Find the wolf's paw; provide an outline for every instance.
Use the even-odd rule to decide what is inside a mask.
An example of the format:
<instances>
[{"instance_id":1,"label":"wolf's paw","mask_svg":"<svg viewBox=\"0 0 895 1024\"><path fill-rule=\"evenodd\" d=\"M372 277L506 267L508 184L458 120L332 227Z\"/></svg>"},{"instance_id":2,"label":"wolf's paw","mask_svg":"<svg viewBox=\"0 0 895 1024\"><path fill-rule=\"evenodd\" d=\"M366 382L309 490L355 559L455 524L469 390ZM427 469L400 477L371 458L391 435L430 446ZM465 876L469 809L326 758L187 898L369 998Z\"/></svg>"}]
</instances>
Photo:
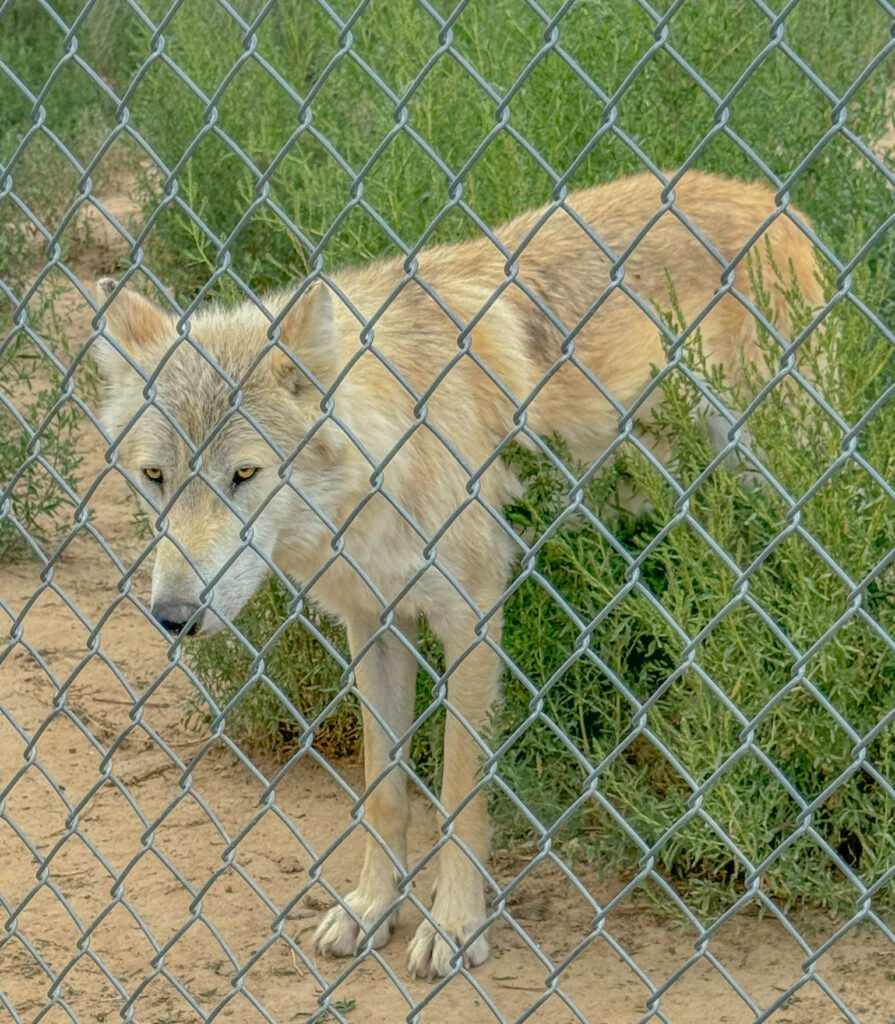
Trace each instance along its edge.
<instances>
[{"instance_id":1,"label":"wolf's paw","mask_svg":"<svg viewBox=\"0 0 895 1024\"><path fill-rule=\"evenodd\" d=\"M449 973L452 968L451 959L457 957L457 951L482 922L472 922L462 926L439 922L439 930L428 920L424 920L417 929L408 947L408 970L412 976L429 980ZM484 962L490 953L490 944L484 932L462 951L462 959L464 967L474 967ZM452 939L453 947L438 931Z\"/></svg>"},{"instance_id":2,"label":"wolf's paw","mask_svg":"<svg viewBox=\"0 0 895 1024\"><path fill-rule=\"evenodd\" d=\"M366 940L372 927L393 904L393 900L379 898L372 900L363 898L357 890L346 896L342 903L331 908L319 923L314 936L314 947L318 952L333 956L355 956ZM397 910L393 910L372 935L372 948L379 948L389 940L397 920Z\"/></svg>"}]
</instances>

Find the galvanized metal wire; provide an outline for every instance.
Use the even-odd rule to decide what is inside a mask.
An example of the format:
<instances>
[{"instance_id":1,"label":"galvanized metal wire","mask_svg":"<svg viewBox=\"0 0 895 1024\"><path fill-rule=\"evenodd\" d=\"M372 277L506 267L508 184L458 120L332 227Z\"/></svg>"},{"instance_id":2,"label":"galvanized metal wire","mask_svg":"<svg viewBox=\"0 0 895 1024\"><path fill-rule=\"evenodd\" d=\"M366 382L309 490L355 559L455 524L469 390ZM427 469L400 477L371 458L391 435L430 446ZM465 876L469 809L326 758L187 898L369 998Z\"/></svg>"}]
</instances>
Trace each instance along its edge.
<instances>
[{"instance_id":1,"label":"galvanized metal wire","mask_svg":"<svg viewBox=\"0 0 895 1024\"><path fill-rule=\"evenodd\" d=\"M419 0L437 28L438 45L402 94L394 91L355 48L354 27L371 3L361 0L349 18L317 0L338 31L338 47L305 92L284 78L259 49L257 31L276 4L271 0L249 21L224 0L218 1L242 34L242 52L213 95L204 91L165 49L165 28L186 0L176 0L157 23L133 0L120 0L151 34L144 58L128 89L117 94L78 50L78 34L94 0L68 23L49 0L39 4L63 34L59 60L40 92L29 89L16 66L0 68L31 105L31 125L0 174L0 202L12 204L41 241L43 264L24 291L0 277L0 293L15 311L0 350L24 337L60 375L57 407L71 403L101 431L93 410L76 389L76 372L106 323L99 305L93 335L67 368L29 321L29 304L43 284L60 273L86 300L94 301L62 248L66 231L83 208L95 208L126 242L129 262L120 286L139 276L165 291L143 248L158 219L172 209L187 217L216 253L216 268L196 296L176 308L178 340L212 359L190 335L190 318L223 279L269 316L271 345L278 345L283 311L269 311L232 262L231 245L257 209L268 210L307 251L309 273L295 297L322 279L357 316L360 353L372 354L393 372L414 400L415 418L407 433L437 430L427 417L426 403L459 359L470 359L517 405L513 425L491 460L523 437L568 481L570 497L565 513L532 544L511 530L479 490L486 467L470 468L446 436L439 439L469 476L466 502L432 536L387 492L384 470L397 448L380 461L364 450L321 386L322 420L336 425L361 449L370 469L369 500L385 497L420 539L426 560L408 586L432 569L442 574L478 617L476 643L487 644L530 693L530 713L496 749L485 751L478 790L499 789L538 836L537 851L514 879L501 881L479 862L488 889L489 915L481 930L501 921L526 944L543 967L543 990L516 1021L533 1020L546 1001L558 997L574 1021L596 1021L563 990L563 974L587 945L604 940L649 991L641 1021L669 1021L661 998L698 962L711 964L756 1023L771 1019L807 983L818 986L845 1021L860 1021L817 966L833 942L860 922L872 923L895 947L895 936L872 904L873 894L895 877L895 868L868 887L818 829L812 816L828 793L806 801L756 741L756 730L797 685L807 690L852 741L854 759L845 776L864 769L894 801L893 783L870 766L865 754L874 736L862 736L812 682L806 668L815 650L853 616L868 624L895 653L895 643L864 606L860 597L892 558L859 579L848 574L803 525L801 510L846 460L854 460L894 502L895 487L863 459L855 441L864 421L851 427L792 364L793 353L839 302L854 305L894 347L895 335L854 290L852 271L895 221L895 211L849 260L842 260L792 209L790 191L831 136L845 138L895 190L894 170L847 124L848 101L895 47L892 38L844 93L836 93L787 41L784 19L797 0L778 12L760 0L751 3L767 19L767 41L726 94L718 93L673 45L668 25L683 0L662 11L643 0L638 4L653 25L653 42L612 95L603 90L563 46L561 26L574 0L550 14L532 0L522 0L543 23L542 43L513 83L498 91L454 43L454 25L468 4L463 0L447 15ZM1 704L0 714L23 742L20 770L0 784L0 815L36 865L32 890L10 897L0 881L0 947L24 949L46 980L46 1005L31 1020L52 1014L83 1022L65 1000L66 982L83 960L95 964L118 995L120 1019L135 1022L138 1000L160 978L175 989L200 1020L211 1020L245 998L261 1020L275 1020L252 992L250 973L273 945L284 943L319 985L318 1009L309 1019L350 1019L333 995L362 959L374 961L407 1003L406 1020L417 1021L444 988L462 976L497 1022L507 1019L458 952L453 971L419 1000L371 941L326 977L286 926L287 916L321 885L336 903L344 899L322 873L329 856L355 831L376 835L363 803L385 772L356 792L312 745L314 733L344 694L354 693L388 733L389 727L354 688L353 669L364 650L347 659L319 630L307 603L314 579L297 583L267 562L290 596L291 617L313 633L343 670L344 691L308 722L266 671L266 660L283 630L257 649L234 621L225 623L251 654L251 671L238 695L222 707L182 657L180 640L172 644L170 666L139 690L102 647L102 627L123 602L150 614L134 579L166 534L166 513L194 479L216 488L203 469L203 454L224 422L197 447L156 399L158 368L145 377L144 401L162 412L192 453L189 476L157 513L159 529L131 565L125 564L90 519L90 501L108 474L126 475L117 447L143 409L108 444L107 465L77 494L41 452L41 435L1 393L0 400L29 440L27 461L13 472L0 496L0 516L17 528L41 567L41 581L25 608L17 611L0 596L0 608L11 622L0 668L22 649L41 668L56 691L53 710L36 730L28 730ZM567 330L519 277L519 257L530 239L511 252L465 199L465 179L490 143L501 133L511 137L552 181L551 211L575 212L566 202L570 180L592 149L611 136L665 184L657 217L670 211L716 256L721 286L703 315L677 335L625 279L625 261L650 225L622 252L613 252L580 217L577 222L613 264L609 284L588 312L588 317L619 291L655 323L668 342L668 364L632 408L623 408L576 355L574 339L582 324ZM755 456L755 466L787 508L785 529L748 565L738 565L691 514L690 501L701 484L733 451L743 452L750 409L732 415L682 359L684 347L712 306L730 294L745 305L782 348L780 369L756 398L755 406L787 375L809 394L843 433L842 454L804 495L794 497ZM674 205L675 185L719 135L738 148L776 189L775 209L761 230L780 217L795 222L834 269L834 289L799 337L788 343L735 283L746 251L726 261ZM527 424L527 410L536 393L520 404L471 347L471 333L504 291L518 287L566 338L551 373L573 364L618 411L618 434L599 461L580 480ZM854 885L856 911L826 943L815 947L761 888L762 874L781 849L754 863L706 809L704 799L719 775L746 756L757 759L798 806L797 825L785 845L810 838ZM685 672L694 673L740 724L740 745L707 780L695 780L650 726L649 712L664 690L641 700L590 644L596 628L631 594L650 604L682 642L681 659L665 688ZM358 209L372 219L403 257L404 275L382 307L366 319L325 269L326 250L339 220L316 243L273 198L270 179L301 137L311 137L349 178L343 217ZM830 128L787 177L781 179L735 129L729 113L739 91L771 52L781 54L813 82L830 106ZM620 123L619 106L630 86L659 53L687 73L714 107L714 124L670 179ZM778 544L795 535L850 589L845 612L809 650L799 650L750 592L750 581ZM670 374L683 374L709 405L727 418L728 440L701 477L682 487L633 431L638 410ZM746 715L696 660L700 641L734 608L749 608L794 660L790 682L754 716ZM548 55L559 60L604 106L591 141L561 174L509 119L513 99ZM675 513L664 529L635 557L584 504L583 487L622 447L638 449L676 493ZM669 532L683 523L693 530L734 577L728 602L697 635L688 635L643 580L643 566ZM473 321L463 323L418 272L418 255L445 219L457 210L474 223L505 260L505 279ZM436 62L449 54L494 104L494 126L456 172L413 126L407 107ZM691 790L686 811L655 844L645 841L600 789L600 777L607 764L641 736L665 757ZM457 331L457 349L425 393L418 393L372 344L377 322L402 287L411 282L424 289ZM630 729L603 763L594 763L558 730L545 711L545 694L568 666L580 658L597 666L630 705ZM489 619L526 580L535 580L568 615L578 632L570 658L552 678L537 683L527 678L488 633ZM625 583L594 619L584 619L538 569L538 552L572 514L586 519L626 562ZM804 956L802 976L763 1008L708 946L713 937L748 904L757 904L776 919ZM365 195L366 180L377 160L398 135L412 140L444 174L448 198L418 242L405 242ZM694 820L708 827L748 870L743 895L707 927L658 869L663 848ZM520 567L496 606L479 609L438 559L437 543L469 505L480 505L508 533L519 551ZM535 722L554 729L585 779L578 798L547 828L499 775L500 759ZM347 60L374 82L395 122L358 170L312 122L313 102L335 69ZM240 69L251 61L271 76L295 105L295 126L278 155L262 170L221 125L216 104ZM697 935L691 955L658 985L608 927L609 915L647 880L673 904ZM602 906L558 852L554 841L570 818L585 804L598 803L641 855L631 879ZM565 877L593 916L589 935L565 956L554 961L511 913L512 895L544 864ZM173 166L161 159L129 115L133 93L154 66L163 66L201 103L203 125ZM249 172L255 184L241 219L223 238L183 196L178 176L207 137L213 137ZM292 760L268 778L227 734L228 711L254 684L269 687L302 727ZM327 849L313 849L277 799L277 786L301 757L333 775L353 803L352 820ZM54 133L43 104L47 91L70 65L85 74L114 108L116 125L86 165ZM288 904L276 905L240 861L239 843L265 815L273 815L311 857L312 867ZM159 186L157 206L136 230L118 220L97 195L93 178L103 158L125 136L153 163ZM38 134L61 151L78 174L77 191L57 227L46 226L18 194L16 176L21 155ZM192 780L195 768L211 747L222 743L262 787L256 814L237 835L230 833ZM185 761L143 714L146 707L174 670L185 673L212 710L207 742ZM54 479L74 507L70 532L49 555L15 519L9 495L17 480L35 463ZM219 868L198 886L154 843L155 832L187 800L199 805L225 845ZM129 878L145 854L159 858L191 899L188 919L165 943L159 942L128 895ZM202 900L219 879L234 870L267 908L271 924L247 959L236 955ZM197 921L214 936L232 965L228 991L209 1015L165 957ZM65 601L88 635L83 661L63 679L25 635L23 618L46 592ZM131 700L130 725L106 745L66 702L72 682L91 659L103 663ZM92 537L121 578L98 620L86 616L55 580L56 568L74 537ZM97 791L112 785L143 825L143 848L122 870L116 869L78 821ZM99 757L95 786L74 801L38 757L38 743L59 715L75 725ZM108 906L94 921L82 920L53 877L53 856L73 836L87 847L110 884ZM146 812L119 774L124 743L136 733L158 747L177 769L168 806L154 816ZM66 810L66 828L49 854L40 850L6 807L6 799L28 772L38 772ZM91 948L90 937L119 907L135 922L153 951L142 978L125 985ZM48 892L65 908L81 935L66 966L53 970L19 919L37 897ZM400 597L382 601L381 631L397 637L433 681L433 702L402 736L391 733L390 771L414 772L403 751L410 736L440 708L474 732L448 697L446 681L401 633L394 612ZM464 805L449 814L433 791L419 778L416 784L444 815L445 825L431 852L399 880L399 899L430 916L413 883L445 844L461 842L453 827ZM281 489L292 489L312 503L287 471L253 518L243 521L242 545L203 591L203 608L213 608L213 585L253 542L253 524ZM246 417L287 465L296 452L282 451L242 404L240 380L231 380L231 417ZM328 566L345 559L344 530L315 509L332 538ZM25 1020L5 995L0 978L0 1004L17 1024ZM362 564L351 565L373 587ZM879 3L895 22L895 8Z\"/></svg>"}]
</instances>

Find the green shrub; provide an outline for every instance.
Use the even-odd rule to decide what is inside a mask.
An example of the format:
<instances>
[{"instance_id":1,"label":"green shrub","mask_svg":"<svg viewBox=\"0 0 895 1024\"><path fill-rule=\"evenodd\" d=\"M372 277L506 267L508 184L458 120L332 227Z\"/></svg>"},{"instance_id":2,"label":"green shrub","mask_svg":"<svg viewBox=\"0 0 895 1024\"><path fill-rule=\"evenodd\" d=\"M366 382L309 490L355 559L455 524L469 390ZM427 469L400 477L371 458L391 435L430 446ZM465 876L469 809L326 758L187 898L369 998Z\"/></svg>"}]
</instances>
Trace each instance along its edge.
<instances>
[{"instance_id":1,"label":"green shrub","mask_svg":"<svg viewBox=\"0 0 895 1024\"><path fill-rule=\"evenodd\" d=\"M197 691L188 704L187 721L207 727L215 723L219 714L225 715L228 734L247 747L285 759L312 741L315 748L330 757L357 755L361 739L360 703L343 670L349 659L345 631L334 619L312 608L303 610L305 622L283 627L284 620L293 611L289 590L274 578L264 585L240 617L238 625L254 651L260 653L264 665L241 640L228 632L193 643L186 650L187 663L197 675L211 700ZM410 753L421 776L431 785L437 785L441 762L440 737L444 720L444 710L428 715L414 734ZM441 646L424 623L418 647L436 675L445 672ZM425 714L432 701L432 673L420 669L417 681L417 717Z\"/></svg>"},{"instance_id":2,"label":"green shrub","mask_svg":"<svg viewBox=\"0 0 895 1024\"><path fill-rule=\"evenodd\" d=\"M500 96L515 85L536 53L542 56L512 96L508 126L497 131L496 103L451 52L442 54L420 81L420 72L439 47L439 26L415 0L371 4L351 25L351 49L341 56L340 29L315 0L281 0L254 31L258 54L296 90L291 96L258 60L245 58L244 32L216 0L182 4L164 24L165 53L195 83L192 87L162 59L151 60L130 97L130 123L176 175L178 194L226 246L228 263L254 289L283 285L307 273L309 253L279 216L290 219L313 246L326 239L324 254L328 270L400 250L370 210L377 212L407 244L415 244L436 220L432 243L477 235L480 227L452 203L449 176L461 173L462 199L485 223L494 224L550 199L555 183L538 162L544 159L575 188L643 169L636 145L659 167L672 167L689 157L717 122L717 105L664 48L657 51L618 97L614 131L603 131L608 111L581 74L610 96L655 42L655 27L636 0L595 0L574 5L559 22L559 42L568 59L544 44L545 25L530 6L516 0L472 0L452 24L453 51L472 65ZM755 179L762 172L730 135L752 147L775 172L787 176L829 128L831 103L789 56L772 47L731 100L727 130L714 133L696 163L702 169ZM787 43L839 93L852 84L889 37L885 13L858 0L823 0L796 6L785 21ZM767 42L769 23L756 6L710 0L682 5L669 22L670 42L720 97L726 95ZM842 133L833 135L792 186L791 196L834 239L852 230L857 210L866 227L879 225L890 210L889 186ZM217 246L176 202L158 206L158 178L147 207L158 215L146 245L149 264L182 299L189 299L223 261ZM94 6L85 21L84 58L98 62L113 89L122 94L149 52L150 28L123 6L107 0ZM888 72L882 64L851 95L848 126L872 139L885 130ZM169 11L167 0L148 0L143 9L156 21ZM311 122L300 121L298 102L314 91ZM241 0L233 5L248 22L256 16L256 4ZM265 175L266 200L248 211L262 193L248 162ZM217 94L213 131L208 126L207 99ZM238 292L226 276L217 290L226 297ZM343 19L354 12L353 2L333 6ZM383 83L378 85L359 63L364 62ZM407 128L395 128L406 109ZM437 3L446 15L454 3Z\"/></svg>"},{"instance_id":3,"label":"green shrub","mask_svg":"<svg viewBox=\"0 0 895 1024\"><path fill-rule=\"evenodd\" d=\"M342 695L337 714L329 714L317 726L314 738L315 745L332 757L356 753L360 736L360 713L357 698L342 689L339 660L348 658L344 633L333 619L312 611L307 617L309 628L303 624L281 631L282 622L288 613L289 596L284 586L272 581L262 587L239 622L246 637L257 651L263 650L263 660L254 658L248 647L227 632L191 645L187 660L227 719L227 732L251 748L288 754L303 742L309 725ZM191 702L188 718L209 725L215 717L207 702L197 694ZM321 643L312 630L320 631L327 640Z\"/></svg>"},{"instance_id":4,"label":"green shrub","mask_svg":"<svg viewBox=\"0 0 895 1024\"><path fill-rule=\"evenodd\" d=\"M797 516L771 485L754 486L744 468L720 467L693 492L685 521L663 476L638 453L623 455L610 474L589 485L586 504L596 516L606 507L607 488L622 475L649 497L653 510L647 518L611 521L616 540L611 542L579 516L551 534L537 556L538 579L528 579L508 604L505 649L533 686L508 677L496 733L504 737L530 716L532 724L503 755L500 772L559 843L607 866L630 867L646 852L687 892L691 904L708 910L742 895L750 870L769 858L761 889L786 904L807 900L841 909L855 899L855 889L822 848L824 841L867 886L890 870L895 812L888 787L895 765L895 736L890 728L871 733L890 711L895 674L895 576L889 564L895 539L891 483L895 476L895 409L884 404L856 435L856 454L817 486L844 449L842 432L817 403L771 394L748 420L755 447L781 487L801 504ZM892 347L848 304L838 306L823 343L829 363L819 370L820 388L849 425L893 382ZM671 376L658 418L671 441L675 474L685 485L697 479L714 455L703 423L691 415L700 395L684 376ZM549 464L520 451L516 465L530 485L527 499L509 512L511 521L529 536L543 536L569 501L569 486ZM509 800L495 802L503 842L540 836ZM809 816L815 833L787 847L801 811L803 803L820 800ZM746 394L712 382L731 408L745 408L759 381ZM553 588L587 626L579 630L550 592ZM732 843L717 834L709 818L725 829ZM891 895L882 892L876 900L891 907ZM862 746L868 760L854 763Z\"/></svg>"},{"instance_id":5,"label":"green shrub","mask_svg":"<svg viewBox=\"0 0 895 1024\"><path fill-rule=\"evenodd\" d=\"M47 238L58 231L80 192L83 168L91 163L101 143L115 126L114 106L94 80L79 66L66 44L64 28L40 0L11 0L0 9L0 61L16 75L0 74L0 276L8 287L18 287L32 276L47 258ZM52 6L58 16L72 23L83 5L75 0L58 0ZM91 174L94 191L100 186L112 161L126 148L123 142ZM77 36L89 54L95 34L86 26ZM63 251L67 250L71 234L66 227L59 238ZM0 291L0 318L7 313L6 296ZM96 25L96 20L88 18L88 26Z\"/></svg>"}]
</instances>

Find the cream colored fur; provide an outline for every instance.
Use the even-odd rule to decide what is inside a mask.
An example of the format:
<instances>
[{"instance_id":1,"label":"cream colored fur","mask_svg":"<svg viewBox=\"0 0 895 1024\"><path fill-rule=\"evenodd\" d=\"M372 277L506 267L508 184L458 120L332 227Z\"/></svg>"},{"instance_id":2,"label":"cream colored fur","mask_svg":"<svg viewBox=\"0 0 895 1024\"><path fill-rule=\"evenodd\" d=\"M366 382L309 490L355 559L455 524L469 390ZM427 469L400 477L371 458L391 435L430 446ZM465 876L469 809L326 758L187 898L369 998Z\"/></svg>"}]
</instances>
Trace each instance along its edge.
<instances>
[{"instance_id":1,"label":"cream colored fur","mask_svg":"<svg viewBox=\"0 0 895 1024\"><path fill-rule=\"evenodd\" d=\"M421 923L409 946L409 971L422 976L444 975L458 957L475 966L489 955L483 877L489 849L485 794L473 795L483 746L479 736L497 694L502 600L512 559L521 546L500 515L519 485L494 451L514 430L521 411L532 432L564 434L578 457L595 460L617 433L620 412L637 402L666 356L657 324L623 289L632 289L650 309L670 309L669 272L683 318L692 323L713 302L725 269L678 218L686 217L728 262L752 241L783 339L790 335L788 308L767 264L767 245L811 306L822 303L811 243L787 216L774 217L773 195L768 188L691 172L675 188L675 211L659 215L661 185L648 174L571 194L562 209L528 213L494 231L507 251L521 250L514 266L488 238L422 251L415 279L408 280L402 261L388 260L335 274L300 295L285 291L263 299L281 329L282 345L270 346L271 319L250 302L231 310L209 305L190 319L188 340L171 352L177 320L128 289L102 283L106 330L130 359L100 341L96 353L110 385L104 411L108 431L118 437L123 463L166 519L153 577L152 606L197 609L192 618L207 633L233 619L272 565L310 587L310 596L347 624L357 686L364 699L367 846L356 889L323 917L315 936L319 950L352 956L371 934L375 947L387 941L397 914L398 880L406 865L406 735L413 717L416 624L423 615L444 642L449 676L442 809L451 816L451 838L440 852L432 918ZM736 295L724 294L700 323L708 360L732 373L757 357L755 319ZM643 233L623 266L623 287L610 288L612 262ZM734 268L736 290L748 300L752 293L744 258ZM561 359L564 332L574 330L574 361ZM258 467L254 479L235 485L234 472L244 466ZM163 473L161 486L145 479L146 468ZM206 355L222 367L240 394L209 364ZM612 255L605 255L582 224L589 225ZM551 311L546 317L528 294L533 292ZM599 393L590 376L599 379L612 400ZM469 350L457 348L462 330Z\"/></svg>"}]
</instances>

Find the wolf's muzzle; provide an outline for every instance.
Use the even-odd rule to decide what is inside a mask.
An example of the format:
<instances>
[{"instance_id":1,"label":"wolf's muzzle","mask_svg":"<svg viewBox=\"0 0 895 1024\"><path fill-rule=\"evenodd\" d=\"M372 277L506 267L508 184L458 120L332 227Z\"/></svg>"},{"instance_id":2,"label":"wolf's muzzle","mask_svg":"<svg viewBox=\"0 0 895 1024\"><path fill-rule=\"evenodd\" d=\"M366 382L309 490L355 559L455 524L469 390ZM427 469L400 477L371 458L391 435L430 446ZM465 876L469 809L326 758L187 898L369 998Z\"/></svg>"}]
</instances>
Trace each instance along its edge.
<instances>
[{"instance_id":1,"label":"wolf's muzzle","mask_svg":"<svg viewBox=\"0 0 895 1024\"><path fill-rule=\"evenodd\" d=\"M200 631L204 614L204 610L193 619L200 607L194 604L173 602L162 602L152 607L152 615L166 631L174 636L178 636L185 631L185 635L194 636Z\"/></svg>"}]
</instances>

